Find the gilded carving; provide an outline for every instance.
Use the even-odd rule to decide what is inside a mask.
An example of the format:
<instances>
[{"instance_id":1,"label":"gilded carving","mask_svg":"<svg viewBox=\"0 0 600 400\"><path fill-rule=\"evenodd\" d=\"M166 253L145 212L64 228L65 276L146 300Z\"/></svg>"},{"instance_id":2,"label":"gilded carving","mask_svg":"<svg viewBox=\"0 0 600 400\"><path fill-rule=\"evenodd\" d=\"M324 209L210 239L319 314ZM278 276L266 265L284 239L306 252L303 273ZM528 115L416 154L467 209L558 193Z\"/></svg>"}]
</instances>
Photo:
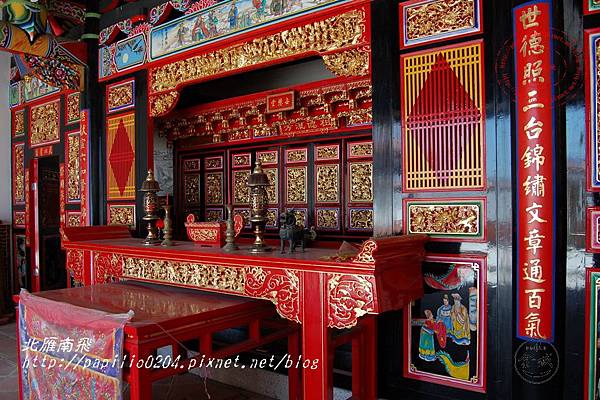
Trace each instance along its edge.
<instances>
[{"instance_id":1,"label":"gilded carving","mask_svg":"<svg viewBox=\"0 0 600 400\"><path fill-rule=\"evenodd\" d=\"M286 169L286 203L307 203L307 167L290 167Z\"/></svg>"},{"instance_id":2,"label":"gilded carving","mask_svg":"<svg viewBox=\"0 0 600 400\"><path fill-rule=\"evenodd\" d=\"M475 0L455 0L451 1L443 0L438 0L429 2L425 4L407 7L406 13L405 30L408 41L440 35L446 33L475 27Z\"/></svg>"},{"instance_id":3,"label":"gilded carving","mask_svg":"<svg viewBox=\"0 0 600 400\"><path fill-rule=\"evenodd\" d=\"M359 252L352 262L357 263L366 263L371 264L375 263L375 259L373 255L377 248L377 243L372 239L364 241Z\"/></svg>"},{"instance_id":4,"label":"gilded carving","mask_svg":"<svg viewBox=\"0 0 600 400\"><path fill-rule=\"evenodd\" d=\"M278 155L277 151L268 151L266 152L258 152L257 155L258 160L262 162L263 167L264 165L277 164L278 160L277 154Z\"/></svg>"},{"instance_id":5,"label":"gilded carving","mask_svg":"<svg viewBox=\"0 0 600 400\"><path fill-rule=\"evenodd\" d=\"M70 249L66 251L66 269L70 274L75 283L79 284L83 284L84 258L84 254L83 250Z\"/></svg>"},{"instance_id":6,"label":"gilded carving","mask_svg":"<svg viewBox=\"0 0 600 400\"><path fill-rule=\"evenodd\" d=\"M205 158L205 167L207 170L222 169L223 167L223 157L219 156L217 157L211 157ZM199 165L198 168L199 170Z\"/></svg>"},{"instance_id":7,"label":"gilded carving","mask_svg":"<svg viewBox=\"0 0 600 400\"><path fill-rule=\"evenodd\" d=\"M318 203L335 203L339 202L339 165L335 164L336 165L317 165L316 170L316 187L317 185L316 198Z\"/></svg>"},{"instance_id":8,"label":"gilded carving","mask_svg":"<svg viewBox=\"0 0 600 400\"><path fill-rule=\"evenodd\" d=\"M130 106L134 104L134 85L133 81L113 86L108 88L107 100L108 108L109 112L124 108Z\"/></svg>"},{"instance_id":9,"label":"gilded carving","mask_svg":"<svg viewBox=\"0 0 600 400\"><path fill-rule=\"evenodd\" d=\"M155 93L174 89L180 84L201 79L213 75L218 74L309 52L325 52L359 44L363 38L366 29L365 25L366 19L363 10L353 10L320 21L316 21L303 26L291 28L271 35L221 49L205 54L184 59L151 69L150 87L151 93Z\"/></svg>"},{"instance_id":10,"label":"gilded carving","mask_svg":"<svg viewBox=\"0 0 600 400\"><path fill-rule=\"evenodd\" d=\"M117 280L121 277L123 269L123 256L115 253L109 253L95 252L93 256L93 265L95 273L95 283L106 283Z\"/></svg>"},{"instance_id":11,"label":"gilded carving","mask_svg":"<svg viewBox=\"0 0 600 400\"><path fill-rule=\"evenodd\" d=\"M332 53L322 56L325 66L337 76L361 76L365 75L369 72L370 58L370 46L359 49L356 48L336 53Z\"/></svg>"},{"instance_id":12,"label":"gilded carving","mask_svg":"<svg viewBox=\"0 0 600 400\"><path fill-rule=\"evenodd\" d=\"M25 212L16 211L13 215L13 224L16 226L24 226L25 224Z\"/></svg>"},{"instance_id":13,"label":"gilded carving","mask_svg":"<svg viewBox=\"0 0 600 400\"><path fill-rule=\"evenodd\" d=\"M320 229L328 229L339 230L339 209L328 209L320 208L316 210L317 228Z\"/></svg>"},{"instance_id":14,"label":"gilded carving","mask_svg":"<svg viewBox=\"0 0 600 400\"><path fill-rule=\"evenodd\" d=\"M239 268L217 265L182 262L163 260L145 259L136 257L123 257L123 276L130 278L146 279L165 283L190 286L195 287L216 289L222 291L237 293L245 293L245 273L244 268Z\"/></svg>"},{"instance_id":15,"label":"gilded carving","mask_svg":"<svg viewBox=\"0 0 600 400\"><path fill-rule=\"evenodd\" d=\"M276 228L278 223L278 209L276 208L268 208L266 214L266 226L270 228Z\"/></svg>"},{"instance_id":16,"label":"gilded carving","mask_svg":"<svg viewBox=\"0 0 600 400\"><path fill-rule=\"evenodd\" d=\"M195 242L209 242L214 241L217 237L220 228L209 228L203 229L199 228L189 229L189 227L187 231L189 239Z\"/></svg>"},{"instance_id":17,"label":"gilded carving","mask_svg":"<svg viewBox=\"0 0 600 400\"><path fill-rule=\"evenodd\" d=\"M319 146L316 147L316 161L327 160L335 160L339 159L339 145L335 144L337 145Z\"/></svg>"},{"instance_id":18,"label":"gilded carving","mask_svg":"<svg viewBox=\"0 0 600 400\"><path fill-rule=\"evenodd\" d=\"M246 167L251 165L251 155L248 153L244 154L233 155L233 166L236 167Z\"/></svg>"},{"instance_id":19,"label":"gilded carving","mask_svg":"<svg viewBox=\"0 0 600 400\"><path fill-rule=\"evenodd\" d=\"M299 273L294 270L288 269L284 271L278 270L271 270L258 267L245 267L246 283L246 294L255 297L267 299L274 303L278 312L282 317L293 321L300 322L299 315Z\"/></svg>"},{"instance_id":20,"label":"gilded carving","mask_svg":"<svg viewBox=\"0 0 600 400\"><path fill-rule=\"evenodd\" d=\"M373 229L373 209L349 209L350 216L349 227L350 229L369 230Z\"/></svg>"},{"instance_id":21,"label":"gilded carving","mask_svg":"<svg viewBox=\"0 0 600 400\"><path fill-rule=\"evenodd\" d=\"M15 144L13 150L13 202L18 203L25 202L25 176L24 153L24 144Z\"/></svg>"},{"instance_id":22,"label":"gilded carving","mask_svg":"<svg viewBox=\"0 0 600 400\"><path fill-rule=\"evenodd\" d=\"M30 142L31 146L39 145L60 140L59 124L60 116L59 108L60 104L58 100L53 102L44 104L31 108L31 123Z\"/></svg>"},{"instance_id":23,"label":"gilded carving","mask_svg":"<svg viewBox=\"0 0 600 400\"><path fill-rule=\"evenodd\" d=\"M195 174L185 174L184 177L184 197L186 205L196 205L200 203L199 182L199 175Z\"/></svg>"},{"instance_id":24,"label":"gilded carving","mask_svg":"<svg viewBox=\"0 0 600 400\"><path fill-rule=\"evenodd\" d=\"M250 171L243 170L241 171L233 171L233 200L234 204L250 204L250 191L247 185L248 179L250 175Z\"/></svg>"},{"instance_id":25,"label":"gilded carving","mask_svg":"<svg viewBox=\"0 0 600 400\"><path fill-rule=\"evenodd\" d=\"M480 205L476 204L408 204L408 224L410 233L445 234L466 235L471 236L481 234L480 229Z\"/></svg>"},{"instance_id":26,"label":"gilded carving","mask_svg":"<svg viewBox=\"0 0 600 400\"><path fill-rule=\"evenodd\" d=\"M109 205L109 215L108 217L109 225L118 225L135 226L135 205Z\"/></svg>"},{"instance_id":27,"label":"gilded carving","mask_svg":"<svg viewBox=\"0 0 600 400\"><path fill-rule=\"evenodd\" d=\"M80 93L73 93L67 97L67 123L71 123L76 122L80 120Z\"/></svg>"},{"instance_id":28,"label":"gilded carving","mask_svg":"<svg viewBox=\"0 0 600 400\"><path fill-rule=\"evenodd\" d=\"M177 91L169 91L171 92L164 93L154 96L150 98L150 108L152 117L156 117L164 114L171 110L174 107L179 95Z\"/></svg>"},{"instance_id":29,"label":"gilded carving","mask_svg":"<svg viewBox=\"0 0 600 400\"><path fill-rule=\"evenodd\" d=\"M362 162L360 163L350 163L350 202L369 202L373 201L373 189L372 162Z\"/></svg>"},{"instance_id":30,"label":"gilded carving","mask_svg":"<svg viewBox=\"0 0 600 400\"><path fill-rule=\"evenodd\" d=\"M224 219L223 216L223 210L221 209L207 209L205 213L205 220L208 222L218 222Z\"/></svg>"},{"instance_id":31,"label":"gilded carving","mask_svg":"<svg viewBox=\"0 0 600 400\"><path fill-rule=\"evenodd\" d=\"M213 173L206 173L205 178L205 186L206 204L211 205L219 205L223 203L223 172L215 172Z\"/></svg>"},{"instance_id":32,"label":"gilded carving","mask_svg":"<svg viewBox=\"0 0 600 400\"><path fill-rule=\"evenodd\" d=\"M374 311L375 307L374 296L374 287L373 283L368 277L356 275L328 274L328 302L329 307L328 320L328 326L331 328L350 328L356 325L359 318L370 312Z\"/></svg>"},{"instance_id":33,"label":"gilded carving","mask_svg":"<svg viewBox=\"0 0 600 400\"><path fill-rule=\"evenodd\" d=\"M287 150L286 153L286 161L287 163L291 163L306 162L307 160L307 150L305 149L296 149L292 150Z\"/></svg>"},{"instance_id":34,"label":"gilded carving","mask_svg":"<svg viewBox=\"0 0 600 400\"><path fill-rule=\"evenodd\" d=\"M13 118L14 116L13 128L13 132L14 136L22 136L25 132L25 114L24 110L20 110L15 112L14 111Z\"/></svg>"},{"instance_id":35,"label":"gilded carving","mask_svg":"<svg viewBox=\"0 0 600 400\"><path fill-rule=\"evenodd\" d=\"M350 144L350 148L349 153L350 157L372 157L373 153L373 146L372 142L365 142L359 143Z\"/></svg>"},{"instance_id":36,"label":"gilded carving","mask_svg":"<svg viewBox=\"0 0 600 400\"><path fill-rule=\"evenodd\" d=\"M78 134L69 134L67 137L67 201L79 200L81 197L81 185L80 156L80 135Z\"/></svg>"},{"instance_id":37,"label":"gilded carving","mask_svg":"<svg viewBox=\"0 0 600 400\"><path fill-rule=\"evenodd\" d=\"M81 214L79 213L67 213L67 218L66 223L67 227L76 227L81 226Z\"/></svg>"},{"instance_id":38,"label":"gilded carving","mask_svg":"<svg viewBox=\"0 0 600 400\"><path fill-rule=\"evenodd\" d=\"M295 217L296 217L296 225L300 226L301 227L306 227L307 225L307 210L305 209L293 209ZM293 210L290 208L288 208L288 211Z\"/></svg>"},{"instance_id":39,"label":"gilded carving","mask_svg":"<svg viewBox=\"0 0 600 400\"><path fill-rule=\"evenodd\" d=\"M278 168L263 168L263 171L267 174L269 181L271 185L266 188L267 193L268 197L268 204L278 204L278 189L279 185L278 176Z\"/></svg>"}]
</instances>

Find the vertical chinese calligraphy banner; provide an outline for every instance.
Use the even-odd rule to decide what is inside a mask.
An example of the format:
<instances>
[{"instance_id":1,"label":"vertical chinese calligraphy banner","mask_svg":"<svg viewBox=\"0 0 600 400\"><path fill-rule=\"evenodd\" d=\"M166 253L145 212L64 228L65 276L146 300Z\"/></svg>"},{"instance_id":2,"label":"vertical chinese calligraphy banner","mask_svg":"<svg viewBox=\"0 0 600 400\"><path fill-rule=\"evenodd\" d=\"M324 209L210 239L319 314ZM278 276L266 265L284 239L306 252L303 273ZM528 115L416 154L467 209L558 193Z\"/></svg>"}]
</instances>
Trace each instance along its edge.
<instances>
[{"instance_id":1,"label":"vertical chinese calligraphy banner","mask_svg":"<svg viewBox=\"0 0 600 400\"><path fill-rule=\"evenodd\" d=\"M554 334L554 234L555 230L554 161L554 124L552 38L551 23L552 17L550 0L525 3L513 9L513 19L515 47L515 73L517 128L517 265L518 271L517 294L517 336L521 339L552 342Z\"/></svg>"}]
</instances>

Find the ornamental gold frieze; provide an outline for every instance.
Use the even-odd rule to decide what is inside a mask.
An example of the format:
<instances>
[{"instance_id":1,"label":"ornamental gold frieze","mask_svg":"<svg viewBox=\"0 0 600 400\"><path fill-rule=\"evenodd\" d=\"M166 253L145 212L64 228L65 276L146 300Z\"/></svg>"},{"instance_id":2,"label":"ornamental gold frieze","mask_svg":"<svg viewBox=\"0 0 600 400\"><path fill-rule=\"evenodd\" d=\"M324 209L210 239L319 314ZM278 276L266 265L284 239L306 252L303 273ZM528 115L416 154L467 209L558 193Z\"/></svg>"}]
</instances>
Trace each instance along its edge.
<instances>
[{"instance_id":1,"label":"ornamental gold frieze","mask_svg":"<svg viewBox=\"0 0 600 400\"><path fill-rule=\"evenodd\" d=\"M135 226L135 205L108 205L108 225L116 225Z\"/></svg>"},{"instance_id":2,"label":"ornamental gold frieze","mask_svg":"<svg viewBox=\"0 0 600 400\"><path fill-rule=\"evenodd\" d=\"M372 142L362 142L360 143L353 143L349 144L349 158L372 157L373 155L373 146Z\"/></svg>"},{"instance_id":3,"label":"ornamental gold frieze","mask_svg":"<svg viewBox=\"0 0 600 400\"><path fill-rule=\"evenodd\" d=\"M278 192L279 186L279 180L278 178L279 174L277 168L263 168L263 172L267 174L270 186L266 187L268 198L268 204L278 204L279 200Z\"/></svg>"},{"instance_id":4,"label":"ornamental gold frieze","mask_svg":"<svg viewBox=\"0 0 600 400\"><path fill-rule=\"evenodd\" d=\"M199 182L199 175L195 174L185 174L184 177L184 200L186 205L196 205L200 203Z\"/></svg>"},{"instance_id":5,"label":"ornamental gold frieze","mask_svg":"<svg viewBox=\"0 0 600 400\"><path fill-rule=\"evenodd\" d=\"M80 159L80 137L79 133L75 133L67 135L67 200L70 201L79 200L81 197L81 182Z\"/></svg>"},{"instance_id":6,"label":"ornamental gold frieze","mask_svg":"<svg viewBox=\"0 0 600 400\"><path fill-rule=\"evenodd\" d=\"M24 135L25 131L25 111L23 110L18 110L20 111L15 111L13 114L13 136L20 136Z\"/></svg>"},{"instance_id":7,"label":"ornamental gold frieze","mask_svg":"<svg viewBox=\"0 0 600 400\"><path fill-rule=\"evenodd\" d=\"M366 34L366 15L363 9L356 9L320 21L316 21L305 25L284 30L271 35L255 39L245 43L235 45L154 68L150 70L150 84L151 94L174 89L179 85L226 72L309 53L318 53L331 52L364 43Z\"/></svg>"},{"instance_id":8,"label":"ornamental gold frieze","mask_svg":"<svg viewBox=\"0 0 600 400\"><path fill-rule=\"evenodd\" d=\"M134 99L134 81L132 80L127 82L107 87L107 103L108 111L111 112L116 111L133 106L135 104Z\"/></svg>"},{"instance_id":9,"label":"ornamental gold frieze","mask_svg":"<svg viewBox=\"0 0 600 400\"><path fill-rule=\"evenodd\" d=\"M173 108L178 100L179 94L177 91L169 91L171 92L164 93L151 97L150 98L150 113L152 117L156 117L165 114Z\"/></svg>"},{"instance_id":10,"label":"ornamental gold frieze","mask_svg":"<svg viewBox=\"0 0 600 400\"><path fill-rule=\"evenodd\" d=\"M233 204L250 204L250 191L247 185L248 179L250 175L250 171L242 170L238 171L233 171Z\"/></svg>"},{"instance_id":11,"label":"ornamental gold frieze","mask_svg":"<svg viewBox=\"0 0 600 400\"><path fill-rule=\"evenodd\" d=\"M335 230L339 230L340 224L339 222L340 218L340 213L339 209L335 208L330 209L324 208L320 208L316 210L316 223L317 229Z\"/></svg>"},{"instance_id":12,"label":"ornamental gold frieze","mask_svg":"<svg viewBox=\"0 0 600 400\"><path fill-rule=\"evenodd\" d=\"M340 52L333 53L322 56L325 66L337 76L362 76L368 74L370 62L370 55L371 51L369 45L362 48L351 49Z\"/></svg>"},{"instance_id":13,"label":"ornamental gold frieze","mask_svg":"<svg viewBox=\"0 0 600 400\"><path fill-rule=\"evenodd\" d=\"M245 272L243 268L230 267L218 265L184 262L165 260L146 259L137 257L129 257L125 256L123 259L123 277L135 279L141 279L172 284L212 289L235 293L245 293Z\"/></svg>"},{"instance_id":14,"label":"ornamental gold frieze","mask_svg":"<svg viewBox=\"0 0 600 400\"><path fill-rule=\"evenodd\" d=\"M373 209L364 209L349 209L349 229L354 230L373 230Z\"/></svg>"},{"instance_id":15,"label":"ornamental gold frieze","mask_svg":"<svg viewBox=\"0 0 600 400\"><path fill-rule=\"evenodd\" d=\"M31 146L41 145L48 143L56 142L60 140L59 124L60 118L60 103L58 100L31 108L31 118L30 125L31 129L30 136L30 142Z\"/></svg>"},{"instance_id":16,"label":"ornamental gold frieze","mask_svg":"<svg viewBox=\"0 0 600 400\"><path fill-rule=\"evenodd\" d=\"M307 203L307 167L290 167L286 169L286 203Z\"/></svg>"},{"instance_id":17,"label":"ornamental gold frieze","mask_svg":"<svg viewBox=\"0 0 600 400\"><path fill-rule=\"evenodd\" d=\"M223 202L223 172L213 172L211 173L206 173L205 178L205 189L206 199L205 203L209 205L221 205Z\"/></svg>"},{"instance_id":18,"label":"ornamental gold frieze","mask_svg":"<svg viewBox=\"0 0 600 400\"><path fill-rule=\"evenodd\" d=\"M80 93L74 93L67 96L66 109L67 107L67 123L72 123L76 122L80 120Z\"/></svg>"},{"instance_id":19,"label":"ornamental gold frieze","mask_svg":"<svg viewBox=\"0 0 600 400\"><path fill-rule=\"evenodd\" d=\"M355 163L350 163L350 202L373 202L373 171L372 162L357 162Z\"/></svg>"},{"instance_id":20,"label":"ornamental gold frieze","mask_svg":"<svg viewBox=\"0 0 600 400\"><path fill-rule=\"evenodd\" d=\"M26 186L25 181L26 179L24 143L13 145L13 203L20 203L25 202L26 198Z\"/></svg>"},{"instance_id":21,"label":"ornamental gold frieze","mask_svg":"<svg viewBox=\"0 0 600 400\"><path fill-rule=\"evenodd\" d=\"M318 203L335 203L339 202L339 165L335 164L336 165L317 165L316 170L316 199Z\"/></svg>"}]
</instances>

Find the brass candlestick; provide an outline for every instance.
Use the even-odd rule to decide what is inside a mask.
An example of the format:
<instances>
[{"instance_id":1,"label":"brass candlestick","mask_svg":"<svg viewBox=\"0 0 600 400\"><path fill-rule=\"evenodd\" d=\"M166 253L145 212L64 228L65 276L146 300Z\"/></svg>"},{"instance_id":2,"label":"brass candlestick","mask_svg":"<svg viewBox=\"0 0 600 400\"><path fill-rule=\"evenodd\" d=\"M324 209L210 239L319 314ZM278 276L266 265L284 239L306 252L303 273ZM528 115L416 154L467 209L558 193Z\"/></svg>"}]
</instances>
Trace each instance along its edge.
<instances>
[{"instance_id":1,"label":"brass candlestick","mask_svg":"<svg viewBox=\"0 0 600 400\"><path fill-rule=\"evenodd\" d=\"M152 170L148 170L148 174L146 179L142 185L140 192L144 193L144 210L145 214L143 218L147 225L148 234L142 243L146 245L152 245L161 241L158 238L158 231L156 225L156 223L159 218L157 214L158 208L158 201L156 193L160 190L159 184L154 178Z\"/></svg>"},{"instance_id":2,"label":"brass candlestick","mask_svg":"<svg viewBox=\"0 0 600 400\"><path fill-rule=\"evenodd\" d=\"M251 214L250 221L252 225L255 236L255 240L250 250L251 253L263 253L271 250L264 241L264 237L268 199L266 188L271 185L267 175L262 169L261 161L256 161L255 168L251 175L249 176L247 185L250 189L251 203Z\"/></svg>"},{"instance_id":3,"label":"brass candlestick","mask_svg":"<svg viewBox=\"0 0 600 400\"><path fill-rule=\"evenodd\" d=\"M232 205L227 205L228 215L226 233L226 238L225 240L226 244L223 248L223 251L227 252L231 252L235 251L239 249L235 242L235 229L233 215L233 209Z\"/></svg>"},{"instance_id":4,"label":"brass candlestick","mask_svg":"<svg viewBox=\"0 0 600 400\"><path fill-rule=\"evenodd\" d=\"M164 205L163 208L165 212L164 222L164 226L163 231L164 239L161 243L162 246L173 246L172 237L172 232L173 230L171 225L172 223L171 215L171 211L172 205Z\"/></svg>"}]
</instances>

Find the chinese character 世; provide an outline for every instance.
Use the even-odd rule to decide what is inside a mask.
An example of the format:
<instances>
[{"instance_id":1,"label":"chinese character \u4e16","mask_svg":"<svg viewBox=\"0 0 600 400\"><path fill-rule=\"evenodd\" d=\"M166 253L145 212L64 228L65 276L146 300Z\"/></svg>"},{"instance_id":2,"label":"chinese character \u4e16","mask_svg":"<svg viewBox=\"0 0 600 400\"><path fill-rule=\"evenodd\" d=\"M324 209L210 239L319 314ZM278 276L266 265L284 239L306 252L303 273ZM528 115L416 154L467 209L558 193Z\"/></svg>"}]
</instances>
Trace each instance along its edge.
<instances>
[{"instance_id":1,"label":"chinese character \u4e16","mask_svg":"<svg viewBox=\"0 0 600 400\"><path fill-rule=\"evenodd\" d=\"M529 140L530 139L538 139L542 131L543 126L543 122L539 121L533 116L532 116L528 122L524 127L524 130Z\"/></svg>"},{"instance_id":2,"label":"chinese character \u4e16","mask_svg":"<svg viewBox=\"0 0 600 400\"><path fill-rule=\"evenodd\" d=\"M541 15L541 10L540 12L536 4L532 7L527 7L527 9L521 12L520 20L523 26L523 29L528 29L534 27L539 26L539 22L536 21L538 16Z\"/></svg>"},{"instance_id":3,"label":"chinese character \u4e16","mask_svg":"<svg viewBox=\"0 0 600 400\"><path fill-rule=\"evenodd\" d=\"M522 185L524 188L526 196L530 194L537 197L545 197L545 185L544 181L547 179L543 176L538 174L534 176L527 176L526 181Z\"/></svg>"},{"instance_id":4,"label":"chinese character \u4e16","mask_svg":"<svg viewBox=\"0 0 600 400\"><path fill-rule=\"evenodd\" d=\"M544 293L546 289L528 289L530 290L525 290L525 292L528 296L528 302L529 308L541 309L542 301L542 297L538 294L540 293Z\"/></svg>"},{"instance_id":5,"label":"chinese character \u4e16","mask_svg":"<svg viewBox=\"0 0 600 400\"><path fill-rule=\"evenodd\" d=\"M542 249L543 248L542 243L542 239L546 238L545 237L544 235L540 235L538 230L537 229L533 229L529 231L529 236L524 238L523 240L527 242L528 242L527 245L526 250L531 250L534 255L536 255L538 249Z\"/></svg>"},{"instance_id":6,"label":"chinese character \u4e16","mask_svg":"<svg viewBox=\"0 0 600 400\"><path fill-rule=\"evenodd\" d=\"M536 82L540 82L540 83L544 82L544 78L541 75L543 70L542 65L542 60L537 60L539 61L530 62L526 64L523 74L523 79L522 84L525 85L529 83Z\"/></svg>"},{"instance_id":7,"label":"chinese character \u4e16","mask_svg":"<svg viewBox=\"0 0 600 400\"><path fill-rule=\"evenodd\" d=\"M539 259L533 259L528 263L524 263L523 271L524 275L523 280L529 281L540 284L546 281L543 278L543 272L542 267Z\"/></svg>"},{"instance_id":8,"label":"chinese character \u4e16","mask_svg":"<svg viewBox=\"0 0 600 400\"><path fill-rule=\"evenodd\" d=\"M532 55L539 55L544 53L544 46L542 43L542 38L540 33L536 31L529 36L529 39L527 39L527 35L524 36L522 40L521 51L523 56Z\"/></svg>"},{"instance_id":9,"label":"chinese character \u4e16","mask_svg":"<svg viewBox=\"0 0 600 400\"><path fill-rule=\"evenodd\" d=\"M547 221L543 219L539 216L540 211L543 207L543 206L534 202L533 203L530 207L526 208L526 211L530 214L531 218L528 222L528 224L534 223L535 222L542 223L546 223Z\"/></svg>"},{"instance_id":10,"label":"chinese character \u4e16","mask_svg":"<svg viewBox=\"0 0 600 400\"><path fill-rule=\"evenodd\" d=\"M541 323L538 313L533 313L533 312L524 317L527 321L527 325L525 329L527 335L532 337L543 338L539 330Z\"/></svg>"},{"instance_id":11,"label":"chinese character \u4e16","mask_svg":"<svg viewBox=\"0 0 600 400\"><path fill-rule=\"evenodd\" d=\"M534 148L532 149L528 146L525 151L521 158L524 162L525 169L534 165L538 173L540 166L544 165L545 158L542 154L544 150L543 146L536 144Z\"/></svg>"}]
</instances>

